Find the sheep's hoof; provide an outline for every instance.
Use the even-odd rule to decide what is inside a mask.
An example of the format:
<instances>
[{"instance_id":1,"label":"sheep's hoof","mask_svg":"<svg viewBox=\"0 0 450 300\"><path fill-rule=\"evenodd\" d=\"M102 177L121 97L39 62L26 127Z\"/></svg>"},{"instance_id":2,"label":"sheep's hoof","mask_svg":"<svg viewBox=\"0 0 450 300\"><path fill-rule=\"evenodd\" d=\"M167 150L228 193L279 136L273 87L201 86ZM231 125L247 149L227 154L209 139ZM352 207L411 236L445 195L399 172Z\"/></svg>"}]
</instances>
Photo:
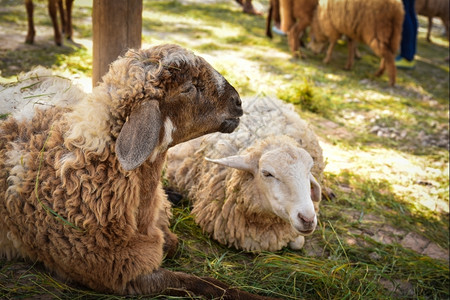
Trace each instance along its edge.
<instances>
[{"instance_id":1,"label":"sheep's hoof","mask_svg":"<svg viewBox=\"0 0 450 300\"><path fill-rule=\"evenodd\" d=\"M294 59L298 59L301 55L300 51L295 51L294 53L293 51L292 58Z\"/></svg>"},{"instance_id":2,"label":"sheep's hoof","mask_svg":"<svg viewBox=\"0 0 450 300\"><path fill-rule=\"evenodd\" d=\"M380 69L376 71L374 75L375 77L379 77L384 73L384 69Z\"/></svg>"},{"instance_id":3,"label":"sheep's hoof","mask_svg":"<svg viewBox=\"0 0 450 300\"><path fill-rule=\"evenodd\" d=\"M289 243L289 247L294 250L299 250L303 248L305 241L305 240L304 236L298 236L296 239L290 242Z\"/></svg>"},{"instance_id":4,"label":"sheep's hoof","mask_svg":"<svg viewBox=\"0 0 450 300\"><path fill-rule=\"evenodd\" d=\"M166 254L166 258L173 258L175 255L177 251L178 245L178 236L169 231L168 230L165 234L164 238L165 240L163 248L163 252Z\"/></svg>"}]
</instances>

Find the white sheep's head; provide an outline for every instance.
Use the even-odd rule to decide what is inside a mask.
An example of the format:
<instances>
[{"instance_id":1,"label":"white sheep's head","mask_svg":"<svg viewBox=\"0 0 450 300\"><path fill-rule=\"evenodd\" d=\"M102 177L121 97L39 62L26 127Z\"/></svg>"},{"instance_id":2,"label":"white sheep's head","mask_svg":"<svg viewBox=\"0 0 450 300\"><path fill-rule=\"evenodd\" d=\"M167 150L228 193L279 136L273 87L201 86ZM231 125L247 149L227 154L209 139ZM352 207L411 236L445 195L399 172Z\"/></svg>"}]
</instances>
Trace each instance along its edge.
<instances>
[{"instance_id":1,"label":"white sheep's head","mask_svg":"<svg viewBox=\"0 0 450 300\"><path fill-rule=\"evenodd\" d=\"M132 170L138 167L148 159L151 161L170 147L182 142L213 132L230 133L239 125L239 117L243 114L240 97L236 90L209 64L202 58L176 45L160 45L149 49L136 51L132 50L112 64L108 73L103 79L113 103L118 107L118 135L116 145L116 152L120 163L125 170Z\"/></svg>"},{"instance_id":2,"label":"white sheep's head","mask_svg":"<svg viewBox=\"0 0 450 300\"><path fill-rule=\"evenodd\" d=\"M252 195L259 195L250 200L253 203L246 203L254 209L272 213L289 223L302 235L309 235L314 231L317 224L317 218L313 202L321 202L321 187L311 173L311 169L313 165L313 160L309 153L302 148L292 139L286 136L280 136L262 140L262 148L257 146L249 148L240 155L233 156L217 159L206 159L210 161L228 167L248 172L252 175L250 187L258 190Z\"/></svg>"}]
</instances>

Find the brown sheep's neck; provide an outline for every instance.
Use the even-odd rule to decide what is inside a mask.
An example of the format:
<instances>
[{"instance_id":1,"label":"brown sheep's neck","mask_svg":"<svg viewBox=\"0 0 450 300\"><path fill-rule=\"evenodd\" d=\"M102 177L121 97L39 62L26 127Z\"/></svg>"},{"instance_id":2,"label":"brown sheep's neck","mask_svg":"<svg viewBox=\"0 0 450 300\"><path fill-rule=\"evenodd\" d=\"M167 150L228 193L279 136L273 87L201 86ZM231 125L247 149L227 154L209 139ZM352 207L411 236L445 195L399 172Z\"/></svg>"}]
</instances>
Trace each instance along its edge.
<instances>
[{"instance_id":1,"label":"brown sheep's neck","mask_svg":"<svg viewBox=\"0 0 450 300\"><path fill-rule=\"evenodd\" d=\"M140 199L137 210L137 221L138 231L143 234L147 234L156 223L162 202L164 193L161 187L160 180L165 159L165 153L164 153L157 156L154 162L145 162L137 171L141 179L140 188Z\"/></svg>"}]
</instances>

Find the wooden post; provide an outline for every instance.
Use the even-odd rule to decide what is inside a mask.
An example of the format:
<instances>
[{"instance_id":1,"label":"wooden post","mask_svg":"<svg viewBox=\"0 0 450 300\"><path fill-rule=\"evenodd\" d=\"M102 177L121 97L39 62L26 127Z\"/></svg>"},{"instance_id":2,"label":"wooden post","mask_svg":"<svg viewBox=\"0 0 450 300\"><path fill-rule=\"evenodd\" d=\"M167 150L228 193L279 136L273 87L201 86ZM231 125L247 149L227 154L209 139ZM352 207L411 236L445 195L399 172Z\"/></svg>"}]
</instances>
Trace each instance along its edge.
<instances>
[{"instance_id":1,"label":"wooden post","mask_svg":"<svg viewBox=\"0 0 450 300\"><path fill-rule=\"evenodd\" d=\"M93 70L92 83L94 87L101 81L101 77L108 71L109 65L112 62L119 56L124 54L129 48L133 48L137 49L141 47L142 27L142 0L93 0Z\"/></svg>"}]
</instances>

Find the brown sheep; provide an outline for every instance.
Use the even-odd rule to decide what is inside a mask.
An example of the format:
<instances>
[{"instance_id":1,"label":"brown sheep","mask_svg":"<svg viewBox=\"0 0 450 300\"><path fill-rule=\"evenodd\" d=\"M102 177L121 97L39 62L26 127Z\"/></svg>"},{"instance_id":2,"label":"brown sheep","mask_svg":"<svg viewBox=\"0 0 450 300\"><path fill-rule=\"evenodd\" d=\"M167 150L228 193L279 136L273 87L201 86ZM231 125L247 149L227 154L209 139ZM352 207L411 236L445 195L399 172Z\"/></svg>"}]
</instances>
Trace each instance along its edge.
<instances>
[{"instance_id":1,"label":"brown sheep","mask_svg":"<svg viewBox=\"0 0 450 300\"><path fill-rule=\"evenodd\" d=\"M279 13L281 24L281 30L287 33L289 47L294 57L304 57L300 50L300 39L305 29L311 24L314 14L314 12L318 4L318 0L286 0L272 1L270 2L269 16L266 25L266 35L271 37L269 17L270 19L272 17L271 12L275 14Z\"/></svg>"},{"instance_id":2,"label":"brown sheep","mask_svg":"<svg viewBox=\"0 0 450 300\"><path fill-rule=\"evenodd\" d=\"M59 105L46 109L37 109L31 120L26 118L21 121L12 116L0 124L0 255L9 258L19 257L44 263L47 268L64 278L77 282L100 292L120 294L179 294L183 292L227 299L261 299L262 297L227 287L223 282L210 278L201 278L181 272L174 272L161 268L164 250L172 254L178 238L168 229L168 203L161 186L160 177L168 148L182 142L212 132L230 133L238 126L239 117L243 114L240 97L234 88L202 58L176 45L162 45L139 51L131 50L112 64L102 83L72 106L64 107Z\"/></svg>"},{"instance_id":3,"label":"brown sheep","mask_svg":"<svg viewBox=\"0 0 450 300\"><path fill-rule=\"evenodd\" d=\"M316 53L321 51L328 41L329 45L324 63L328 63L330 61L333 49L339 39L345 34L348 38L348 47L349 51L346 65L346 69L351 69L353 64L355 55L356 41L366 43L381 59L380 66L374 76L381 76L387 68L389 78L389 82L392 87L395 83L396 77L395 56L400 44L402 27L404 16L404 10L401 0L320 0L311 25L311 30L310 34L311 38L310 47Z\"/></svg>"},{"instance_id":4,"label":"brown sheep","mask_svg":"<svg viewBox=\"0 0 450 300\"><path fill-rule=\"evenodd\" d=\"M426 38L428 42L431 42L431 31L432 27L433 17L440 17L444 25L446 31L447 39L450 39L449 33L450 31L450 24L449 19L450 9L449 5L450 1L448 0L416 0L415 7L417 14L422 15L428 17L428 21L427 36Z\"/></svg>"},{"instance_id":5,"label":"brown sheep","mask_svg":"<svg viewBox=\"0 0 450 300\"><path fill-rule=\"evenodd\" d=\"M57 17L57 7L59 10L61 21L61 27L63 32L65 36L68 40L72 40L72 21L71 19L73 0L64 0L64 4L62 0L49 0L48 5L49 15L50 15L54 30L54 37L56 45L61 46L62 44L62 35L58 24ZM26 43L30 44L34 44L35 32L33 17L33 12L34 8L32 0L25 0L25 4L27 13L28 26L28 30L26 38Z\"/></svg>"}]
</instances>

